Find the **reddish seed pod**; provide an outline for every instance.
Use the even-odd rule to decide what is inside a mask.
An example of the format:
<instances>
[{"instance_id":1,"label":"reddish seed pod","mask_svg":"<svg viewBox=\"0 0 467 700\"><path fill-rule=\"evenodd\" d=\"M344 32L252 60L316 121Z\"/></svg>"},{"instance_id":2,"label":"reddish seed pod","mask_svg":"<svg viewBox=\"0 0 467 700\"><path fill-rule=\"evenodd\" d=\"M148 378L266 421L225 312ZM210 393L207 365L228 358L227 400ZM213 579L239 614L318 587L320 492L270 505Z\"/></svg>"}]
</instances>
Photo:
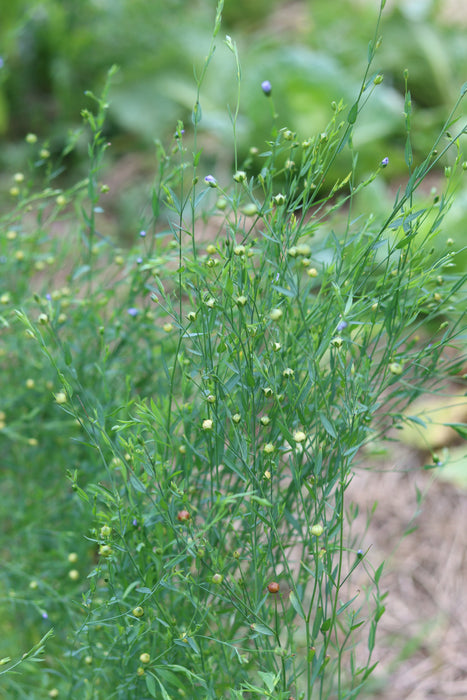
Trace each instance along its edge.
<instances>
[{"instance_id":1,"label":"reddish seed pod","mask_svg":"<svg viewBox=\"0 0 467 700\"><path fill-rule=\"evenodd\" d=\"M191 517L190 513L186 510L180 510L177 515L177 517L178 521L183 522L188 521Z\"/></svg>"},{"instance_id":2,"label":"reddish seed pod","mask_svg":"<svg viewBox=\"0 0 467 700\"><path fill-rule=\"evenodd\" d=\"M272 594L275 594L279 592L280 588L279 583L275 582L270 582L267 587L269 592Z\"/></svg>"}]
</instances>

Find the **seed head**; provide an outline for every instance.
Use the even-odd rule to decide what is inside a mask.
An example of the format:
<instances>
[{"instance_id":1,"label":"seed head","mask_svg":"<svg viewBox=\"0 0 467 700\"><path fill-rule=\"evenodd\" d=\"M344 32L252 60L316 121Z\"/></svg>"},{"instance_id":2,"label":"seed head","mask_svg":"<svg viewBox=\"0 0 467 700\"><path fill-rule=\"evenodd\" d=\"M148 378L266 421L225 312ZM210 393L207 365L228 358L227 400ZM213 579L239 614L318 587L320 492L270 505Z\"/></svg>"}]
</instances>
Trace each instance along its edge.
<instances>
[{"instance_id":1,"label":"seed head","mask_svg":"<svg viewBox=\"0 0 467 700\"><path fill-rule=\"evenodd\" d=\"M401 375L403 370L402 366L400 363L394 362L389 365L389 370L392 374L397 375Z\"/></svg>"},{"instance_id":2,"label":"seed head","mask_svg":"<svg viewBox=\"0 0 467 700\"><path fill-rule=\"evenodd\" d=\"M109 545L101 545L99 549L99 555L106 558L111 556L113 552L112 547Z\"/></svg>"},{"instance_id":3,"label":"seed head","mask_svg":"<svg viewBox=\"0 0 467 700\"><path fill-rule=\"evenodd\" d=\"M236 172L233 177L234 181L239 182L245 182L247 176L245 171L241 170L240 170Z\"/></svg>"},{"instance_id":4,"label":"seed head","mask_svg":"<svg viewBox=\"0 0 467 700\"><path fill-rule=\"evenodd\" d=\"M286 200L285 194L279 193L273 197L273 199L274 203L278 206L282 206L285 204Z\"/></svg>"},{"instance_id":5,"label":"seed head","mask_svg":"<svg viewBox=\"0 0 467 700\"><path fill-rule=\"evenodd\" d=\"M316 524L312 526L311 530L311 534L317 537L321 536L323 534L324 530L323 526L320 524Z\"/></svg>"},{"instance_id":6,"label":"seed head","mask_svg":"<svg viewBox=\"0 0 467 700\"><path fill-rule=\"evenodd\" d=\"M275 309L272 309L269 315L271 320L276 321L280 320L281 319L283 315L283 311L282 310L278 308L273 308Z\"/></svg>"},{"instance_id":7,"label":"seed head","mask_svg":"<svg viewBox=\"0 0 467 700\"><path fill-rule=\"evenodd\" d=\"M294 430L293 437L295 442L298 443L304 442L306 439L306 435L303 431L299 430L295 431Z\"/></svg>"}]
</instances>

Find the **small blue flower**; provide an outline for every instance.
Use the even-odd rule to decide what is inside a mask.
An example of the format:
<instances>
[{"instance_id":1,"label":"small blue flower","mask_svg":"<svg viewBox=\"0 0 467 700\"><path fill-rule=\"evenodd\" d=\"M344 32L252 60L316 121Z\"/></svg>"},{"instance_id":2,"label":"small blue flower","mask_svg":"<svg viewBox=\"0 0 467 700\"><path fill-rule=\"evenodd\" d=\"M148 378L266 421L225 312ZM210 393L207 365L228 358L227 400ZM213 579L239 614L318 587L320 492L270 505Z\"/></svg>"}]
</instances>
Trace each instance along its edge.
<instances>
[{"instance_id":1,"label":"small blue flower","mask_svg":"<svg viewBox=\"0 0 467 700\"><path fill-rule=\"evenodd\" d=\"M145 230L141 230L139 234L140 236L140 237L144 238L146 236L146 232Z\"/></svg>"},{"instance_id":2,"label":"small blue flower","mask_svg":"<svg viewBox=\"0 0 467 700\"><path fill-rule=\"evenodd\" d=\"M52 298L50 293L47 293L45 296L48 301L51 301Z\"/></svg>"},{"instance_id":3,"label":"small blue flower","mask_svg":"<svg viewBox=\"0 0 467 700\"><path fill-rule=\"evenodd\" d=\"M337 331L340 331L344 329L348 326L348 323L344 320L341 320L337 326Z\"/></svg>"},{"instance_id":4,"label":"small blue flower","mask_svg":"<svg viewBox=\"0 0 467 700\"><path fill-rule=\"evenodd\" d=\"M136 262L138 265L142 263L143 262L143 258L142 257L138 257L136 260Z\"/></svg>"},{"instance_id":5,"label":"small blue flower","mask_svg":"<svg viewBox=\"0 0 467 700\"><path fill-rule=\"evenodd\" d=\"M211 175L207 175L204 179L206 183L208 186L213 188L217 187L217 182L215 178Z\"/></svg>"},{"instance_id":6,"label":"small blue flower","mask_svg":"<svg viewBox=\"0 0 467 700\"><path fill-rule=\"evenodd\" d=\"M135 317L137 314L138 316L139 311L137 308L131 307L127 309L127 312L130 316Z\"/></svg>"},{"instance_id":7,"label":"small blue flower","mask_svg":"<svg viewBox=\"0 0 467 700\"><path fill-rule=\"evenodd\" d=\"M132 521L132 524L135 528L138 524L138 522L136 518L135 517Z\"/></svg>"},{"instance_id":8,"label":"small blue flower","mask_svg":"<svg viewBox=\"0 0 467 700\"><path fill-rule=\"evenodd\" d=\"M261 87L265 96L269 97L270 96L272 91L272 87L270 81L266 80L262 82Z\"/></svg>"},{"instance_id":9,"label":"small blue flower","mask_svg":"<svg viewBox=\"0 0 467 700\"><path fill-rule=\"evenodd\" d=\"M42 611L41 615L43 619L48 619L48 615L46 611Z\"/></svg>"},{"instance_id":10,"label":"small blue flower","mask_svg":"<svg viewBox=\"0 0 467 700\"><path fill-rule=\"evenodd\" d=\"M384 168L388 165L389 161L389 159L390 158L386 157L381 161L381 167Z\"/></svg>"},{"instance_id":11,"label":"small blue flower","mask_svg":"<svg viewBox=\"0 0 467 700\"><path fill-rule=\"evenodd\" d=\"M3 68L4 64L4 61L2 57L0 55L0 69Z\"/></svg>"}]
</instances>

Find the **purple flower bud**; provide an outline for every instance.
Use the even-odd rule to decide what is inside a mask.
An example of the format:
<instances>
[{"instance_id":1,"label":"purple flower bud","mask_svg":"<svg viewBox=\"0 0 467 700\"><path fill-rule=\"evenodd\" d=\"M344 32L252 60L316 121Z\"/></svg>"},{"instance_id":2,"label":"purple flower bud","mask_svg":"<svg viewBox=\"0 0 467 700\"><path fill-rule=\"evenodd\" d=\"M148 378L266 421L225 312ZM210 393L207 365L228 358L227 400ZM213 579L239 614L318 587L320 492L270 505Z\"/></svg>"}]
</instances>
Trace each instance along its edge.
<instances>
[{"instance_id":1,"label":"purple flower bud","mask_svg":"<svg viewBox=\"0 0 467 700\"><path fill-rule=\"evenodd\" d=\"M46 611L43 611L42 614L41 613L43 619L48 619L48 615Z\"/></svg>"},{"instance_id":2,"label":"purple flower bud","mask_svg":"<svg viewBox=\"0 0 467 700\"><path fill-rule=\"evenodd\" d=\"M381 163L381 167L384 168L388 165L389 161L389 159L390 158L386 157L382 159Z\"/></svg>"},{"instance_id":3,"label":"purple flower bud","mask_svg":"<svg viewBox=\"0 0 467 700\"><path fill-rule=\"evenodd\" d=\"M261 87L265 96L269 97L270 96L272 91L272 87L270 81L266 80L262 82Z\"/></svg>"},{"instance_id":4,"label":"purple flower bud","mask_svg":"<svg viewBox=\"0 0 467 700\"><path fill-rule=\"evenodd\" d=\"M207 175L204 179L206 183L208 186L213 188L217 187L217 182L215 178L211 175Z\"/></svg>"},{"instance_id":5,"label":"purple flower bud","mask_svg":"<svg viewBox=\"0 0 467 700\"><path fill-rule=\"evenodd\" d=\"M136 260L136 262L138 265L142 263L143 262L143 258L142 257L138 257Z\"/></svg>"},{"instance_id":6,"label":"purple flower bud","mask_svg":"<svg viewBox=\"0 0 467 700\"><path fill-rule=\"evenodd\" d=\"M45 296L48 301L51 301L52 298L50 293L47 293Z\"/></svg>"},{"instance_id":7,"label":"purple flower bud","mask_svg":"<svg viewBox=\"0 0 467 700\"><path fill-rule=\"evenodd\" d=\"M137 308L131 307L127 309L127 312L130 316L135 317L139 312L139 310Z\"/></svg>"},{"instance_id":8,"label":"purple flower bud","mask_svg":"<svg viewBox=\"0 0 467 700\"><path fill-rule=\"evenodd\" d=\"M341 320L337 326L337 331L340 331L344 329L348 326L348 323L344 320Z\"/></svg>"},{"instance_id":9,"label":"purple flower bud","mask_svg":"<svg viewBox=\"0 0 467 700\"><path fill-rule=\"evenodd\" d=\"M136 518L135 517L132 521L132 524L135 528L138 524L138 522Z\"/></svg>"},{"instance_id":10,"label":"purple flower bud","mask_svg":"<svg viewBox=\"0 0 467 700\"><path fill-rule=\"evenodd\" d=\"M140 236L140 237L144 238L146 236L146 232L145 230L141 230L139 234Z\"/></svg>"}]
</instances>

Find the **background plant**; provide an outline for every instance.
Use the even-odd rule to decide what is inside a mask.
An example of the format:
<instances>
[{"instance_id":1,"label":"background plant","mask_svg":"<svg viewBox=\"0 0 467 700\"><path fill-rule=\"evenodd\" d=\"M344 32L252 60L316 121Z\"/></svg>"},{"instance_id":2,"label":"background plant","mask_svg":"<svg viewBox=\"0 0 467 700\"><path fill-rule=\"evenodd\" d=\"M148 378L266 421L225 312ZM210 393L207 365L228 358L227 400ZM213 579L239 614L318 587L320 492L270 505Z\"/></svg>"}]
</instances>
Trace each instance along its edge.
<instances>
[{"instance_id":1,"label":"background plant","mask_svg":"<svg viewBox=\"0 0 467 700\"><path fill-rule=\"evenodd\" d=\"M274 116L281 106L273 83L271 96L258 92L272 121L259 172L235 150L235 172L228 180L205 171L196 135L203 116L202 89L220 27L220 2L212 45L196 81L192 140L188 150L181 122L169 147L157 146L158 168L151 199L151 214L132 250L121 252L99 229L106 189L100 175L107 143L105 131L106 92L83 115L90 133L88 180L69 191L35 190L17 177L18 205L4 220L5 257L11 273L5 298L4 336L9 343L5 359L14 372L4 411L12 502L23 496L28 528L26 533L19 508L12 516L3 580L5 601L22 623L25 649L41 618L55 620L56 644L42 673L7 678L17 697L37 697L38 689L81 697L217 697L220 692L235 697L356 697L372 668L376 626L384 608L380 565L375 571L351 530L344 496L363 446L403 420L402 409L421 393L433 391L450 376L456 382L463 356L465 280L456 272L453 246L435 244L462 164L454 110L428 157L415 168L412 155L410 93L406 91L405 154L410 180L384 218L354 216L359 198L389 164L381 152L368 179L359 179L351 134L368 95L379 86L367 70L358 99L351 108L335 102L327 129L302 140ZM417 197L417 187L450 150L445 192L426 201ZM364 567L369 577L368 599L351 595L349 585ZM333 181L330 170L345 148L353 167L345 177ZM241 74L235 42L226 39L239 86ZM17 386L35 390L28 413ZM42 507L30 518L32 503L51 503L46 528ZM67 261L66 287L58 285L61 272L57 260ZM54 231L52 223L68 213L70 225ZM28 479L32 463L47 489ZM41 428L36 437L26 437L39 415ZM239 113L238 104L229 110L234 133ZM63 473L68 470L70 490L63 493ZM365 628L366 652L356 652ZM41 277L46 264L58 277ZM12 557L27 544L29 557ZM41 382L24 374L34 367ZM377 48L377 31L371 45L371 61ZM29 462L19 457L27 445Z\"/></svg>"}]
</instances>

